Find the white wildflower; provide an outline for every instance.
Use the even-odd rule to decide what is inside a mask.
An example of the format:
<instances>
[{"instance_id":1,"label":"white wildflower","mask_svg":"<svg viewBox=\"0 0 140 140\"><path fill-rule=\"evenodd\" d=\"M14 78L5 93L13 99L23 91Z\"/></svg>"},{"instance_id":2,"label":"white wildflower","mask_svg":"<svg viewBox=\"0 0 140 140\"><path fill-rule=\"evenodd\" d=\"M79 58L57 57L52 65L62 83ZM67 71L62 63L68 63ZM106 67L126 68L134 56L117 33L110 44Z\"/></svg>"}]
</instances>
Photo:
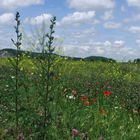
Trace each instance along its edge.
<instances>
[{"instance_id":1,"label":"white wildflower","mask_svg":"<svg viewBox=\"0 0 140 140\"><path fill-rule=\"evenodd\" d=\"M12 79L16 78L14 77L16 76L11 76Z\"/></svg>"},{"instance_id":2,"label":"white wildflower","mask_svg":"<svg viewBox=\"0 0 140 140\"><path fill-rule=\"evenodd\" d=\"M120 107L117 106L113 108L117 109Z\"/></svg>"},{"instance_id":3,"label":"white wildflower","mask_svg":"<svg viewBox=\"0 0 140 140\"><path fill-rule=\"evenodd\" d=\"M70 96L68 95L65 96L70 99L75 99L75 96L71 95Z\"/></svg>"}]
</instances>

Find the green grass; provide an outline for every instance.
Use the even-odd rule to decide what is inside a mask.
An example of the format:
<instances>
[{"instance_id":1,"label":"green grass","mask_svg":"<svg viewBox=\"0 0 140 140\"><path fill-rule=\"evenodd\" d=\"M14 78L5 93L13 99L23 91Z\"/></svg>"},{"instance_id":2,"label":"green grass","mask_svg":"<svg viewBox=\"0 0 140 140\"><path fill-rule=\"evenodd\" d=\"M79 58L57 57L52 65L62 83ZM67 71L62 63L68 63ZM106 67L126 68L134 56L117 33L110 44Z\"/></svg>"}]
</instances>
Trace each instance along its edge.
<instances>
[{"instance_id":1,"label":"green grass","mask_svg":"<svg viewBox=\"0 0 140 140\"><path fill-rule=\"evenodd\" d=\"M132 63L131 64L94 62L78 61L64 60L60 60L55 67L51 89L50 88L51 93L49 105L50 118L51 122L48 122L48 127L46 131L49 140L97 140L101 135L104 140L140 140L140 76L140 65ZM20 106L19 110L20 126L20 133L24 136L25 140L41 140L42 122L43 117L42 98L42 78L40 72L40 64L34 60L27 58L22 61L20 66L21 68L20 80L19 101ZM7 59L0 58L0 96L1 100L0 107L0 139L5 140L15 140L14 136L15 134L15 124L14 83L15 81L13 76L14 72L11 65ZM81 100L84 95L90 103L88 106L83 103L86 102ZM78 135L71 135L71 129L78 129ZM102 94L106 90L110 92L110 96L106 97ZM76 90L76 95L72 95L72 90ZM7 132L7 129L12 129L13 132ZM90 100L92 99L96 100L95 103Z\"/></svg>"}]
</instances>

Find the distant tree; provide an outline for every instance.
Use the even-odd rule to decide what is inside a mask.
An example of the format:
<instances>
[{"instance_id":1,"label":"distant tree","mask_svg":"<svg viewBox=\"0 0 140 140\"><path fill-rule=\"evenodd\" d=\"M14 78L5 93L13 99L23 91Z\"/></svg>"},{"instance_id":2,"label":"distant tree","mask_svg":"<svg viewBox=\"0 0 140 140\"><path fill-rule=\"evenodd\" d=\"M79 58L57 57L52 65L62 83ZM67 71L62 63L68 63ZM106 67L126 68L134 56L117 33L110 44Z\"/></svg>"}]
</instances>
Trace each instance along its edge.
<instances>
[{"instance_id":1,"label":"distant tree","mask_svg":"<svg viewBox=\"0 0 140 140\"><path fill-rule=\"evenodd\" d=\"M140 63L140 58L136 59L133 61L136 63Z\"/></svg>"}]
</instances>

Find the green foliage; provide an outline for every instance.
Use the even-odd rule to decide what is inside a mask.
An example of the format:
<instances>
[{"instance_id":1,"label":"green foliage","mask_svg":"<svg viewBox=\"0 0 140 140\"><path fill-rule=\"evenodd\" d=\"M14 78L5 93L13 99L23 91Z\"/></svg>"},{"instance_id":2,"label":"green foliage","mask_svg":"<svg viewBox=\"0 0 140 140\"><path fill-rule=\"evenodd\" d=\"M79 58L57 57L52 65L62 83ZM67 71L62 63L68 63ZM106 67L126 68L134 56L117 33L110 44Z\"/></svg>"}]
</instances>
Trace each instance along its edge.
<instances>
[{"instance_id":1,"label":"green foliage","mask_svg":"<svg viewBox=\"0 0 140 140\"><path fill-rule=\"evenodd\" d=\"M140 59L138 58L139 59L135 59L134 62L136 63L140 63Z\"/></svg>"},{"instance_id":2,"label":"green foliage","mask_svg":"<svg viewBox=\"0 0 140 140\"><path fill-rule=\"evenodd\" d=\"M109 62L116 62L116 61L110 58L108 58L97 56L92 56L84 58L84 60L91 61L96 61Z\"/></svg>"},{"instance_id":3,"label":"green foliage","mask_svg":"<svg viewBox=\"0 0 140 140\"><path fill-rule=\"evenodd\" d=\"M55 57L59 57L71 60L75 60L80 61L80 60L85 61L94 61L97 62L95 61L108 62L115 62L117 61L110 58L103 57L97 56L92 56L84 58L73 57L63 56L56 54L55 55L54 51L52 55ZM25 54L33 58L40 57L41 57L41 53L37 52L31 52L20 50L19 53L21 54ZM8 54L5 54L5 57L9 57L10 55L12 57L16 56L16 50L12 49L2 49L4 50L0 50L0 54L4 52L8 52L6 53ZM40 46L42 45L41 43ZM45 57L47 57L46 55ZM6 55L7 55L9 56L7 56Z\"/></svg>"},{"instance_id":4,"label":"green foliage","mask_svg":"<svg viewBox=\"0 0 140 140\"><path fill-rule=\"evenodd\" d=\"M140 65L134 64L127 64L95 62L73 61L60 59L53 62L57 64L53 70L55 74L51 78L52 83L50 89L50 93L48 105L49 105L50 115L51 121L47 127L46 132L48 139L56 139L60 140L71 139L82 139L85 135L85 139L91 140L96 139L100 136L106 139L115 139L113 140L121 139L125 140L130 139L139 139L140 120L139 107L140 103L139 99L140 93L139 95L140 88L139 84L140 79L139 72ZM24 72L23 84L21 86L20 92L22 93L20 99L20 116L21 132L27 140L36 139L38 140L41 136L43 131L42 128L43 124L42 123L44 116L44 108L42 105L43 93L41 69L40 62L36 60L32 59L26 59L21 62L24 68L23 72ZM11 80L10 76L14 72L8 66L4 66L6 67L1 68L1 74L2 82L1 86L2 108L2 120L1 135L7 139L10 138L12 139L12 135L6 133L7 128L14 128L13 119L14 121L14 113L12 110L13 105L11 96L13 96L12 92L11 85L9 85ZM84 96L86 96L90 102L90 106L86 106L81 99ZM71 129L76 128L79 132L79 134L75 136L71 136ZM111 95L107 98L103 96L103 91L108 90L111 92ZM74 96L71 92L75 89L76 93ZM96 100L96 103L90 101L90 99Z\"/></svg>"}]
</instances>

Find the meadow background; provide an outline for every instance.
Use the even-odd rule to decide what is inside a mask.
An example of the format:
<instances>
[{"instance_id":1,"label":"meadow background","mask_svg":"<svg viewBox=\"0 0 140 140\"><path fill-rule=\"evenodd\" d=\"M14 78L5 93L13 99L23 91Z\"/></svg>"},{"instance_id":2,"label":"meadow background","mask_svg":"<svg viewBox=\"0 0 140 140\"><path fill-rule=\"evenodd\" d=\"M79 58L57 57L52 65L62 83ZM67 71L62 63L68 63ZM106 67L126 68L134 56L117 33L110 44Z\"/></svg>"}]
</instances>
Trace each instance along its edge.
<instances>
[{"instance_id":1,"label":"meadow background","mask_svg":"<svg viewBox=\"0 0 140 140\"><path fill-rule=\"evenodd\" d=\"M86 3L82 0L68 0L69 9L66 10L65 4L63 0L62 7L54 7L59 4L55 1L49 8L50 12L59 13L58 17L59 21L57 22L55 17L48 13L42 14L33 18L34 13L31 13L32 17L28 17L29 11L34 11L34 7L27 8L22 19L18 11L14 17L14 13L5 13L0 16L0 26L2 30L3 40L0 45L5 45L5 49L0 50L0 140L140 140L140 68L139 49L140 40L137 35L140 31L140 26L134 26L131 22L132 18L136 24L140 16L128 17L130 14L127 10L131 9L130 7L140 5L138 1L126 0L129 5L119 2L117 4L122 4L119 13L115 1L105 0L101 2L94 0ZM28 0L24 1L23 5L15 0L5 2L2 0L0 7L14 11L18 7L25 7L31 5L35 5L44 4L44 8L36 7L38 9L44 10L47 3L43 0L33 1ZM123 19L121 23L116 23L113 13L113 7L118 13L117 17L123 16L124 13L128 15ZM62 52L57 41L60 41L60 47L62 42L61 38L65 38L64 47L65 57ZM8 38L10 34L11 41L12 45L8 45ZM14 22L14 26L12 32L8 24L13 25ZM102 13L98 9L109 9ZM27 24L33 27L30 32ZM113 58L102 57L98 54L111 57ZM63 8L67 15L63 16ZM134 38L137 46L133 46ZM124 30L119 30L127 24ZM98 29L99 36L95 37ZM34 28L36 24L40 28ZM23 31L25 27L27 34ZM7 37L4 33L8 32ZM82 57L73 57L76 55ZM123 57L125 61L121 61ZM97 30L93 27L96 26ZM14 34L11 33L15 30ZM74 11L71 10L73 7Z\"/></svg>"},{"instance_id":2,"label":"meadow background","mask_svg":"<svg viewBox=\"0 0 140 140\"><path fill-rule=\"evenodd\" d=\"M47 139L52 140L79 140L83 139L90 140L103 140L101 139L110 140L138 140L140 137L139 133L140 129L140 73L140 63L126 63L93 61L78 61L61 58L57 58L54 63L55 63L53 70L50 88L50 94L48 106L49 108L49 118L51 118L50 122L47 122L47 128L45 132L47 135ZM37 59L29 56L24 56L20 64L20 69L19 102L20 107L18 108L19 114L19 134L20 136L18 140L41 140L42 131L43 110L42 101L43 89L42 85L44 85L42 77L41 66ZM15 140L15 106L14 97L15 91L14 87L15 83L15 73L11 64L7 58L0 58L0 82L1 105L0 103L1 111L1 115L0 119L1 121L0 136L2 140ZM105 90L109 92L108 96L104 95Z\"/></svg>"}]
</instances>

